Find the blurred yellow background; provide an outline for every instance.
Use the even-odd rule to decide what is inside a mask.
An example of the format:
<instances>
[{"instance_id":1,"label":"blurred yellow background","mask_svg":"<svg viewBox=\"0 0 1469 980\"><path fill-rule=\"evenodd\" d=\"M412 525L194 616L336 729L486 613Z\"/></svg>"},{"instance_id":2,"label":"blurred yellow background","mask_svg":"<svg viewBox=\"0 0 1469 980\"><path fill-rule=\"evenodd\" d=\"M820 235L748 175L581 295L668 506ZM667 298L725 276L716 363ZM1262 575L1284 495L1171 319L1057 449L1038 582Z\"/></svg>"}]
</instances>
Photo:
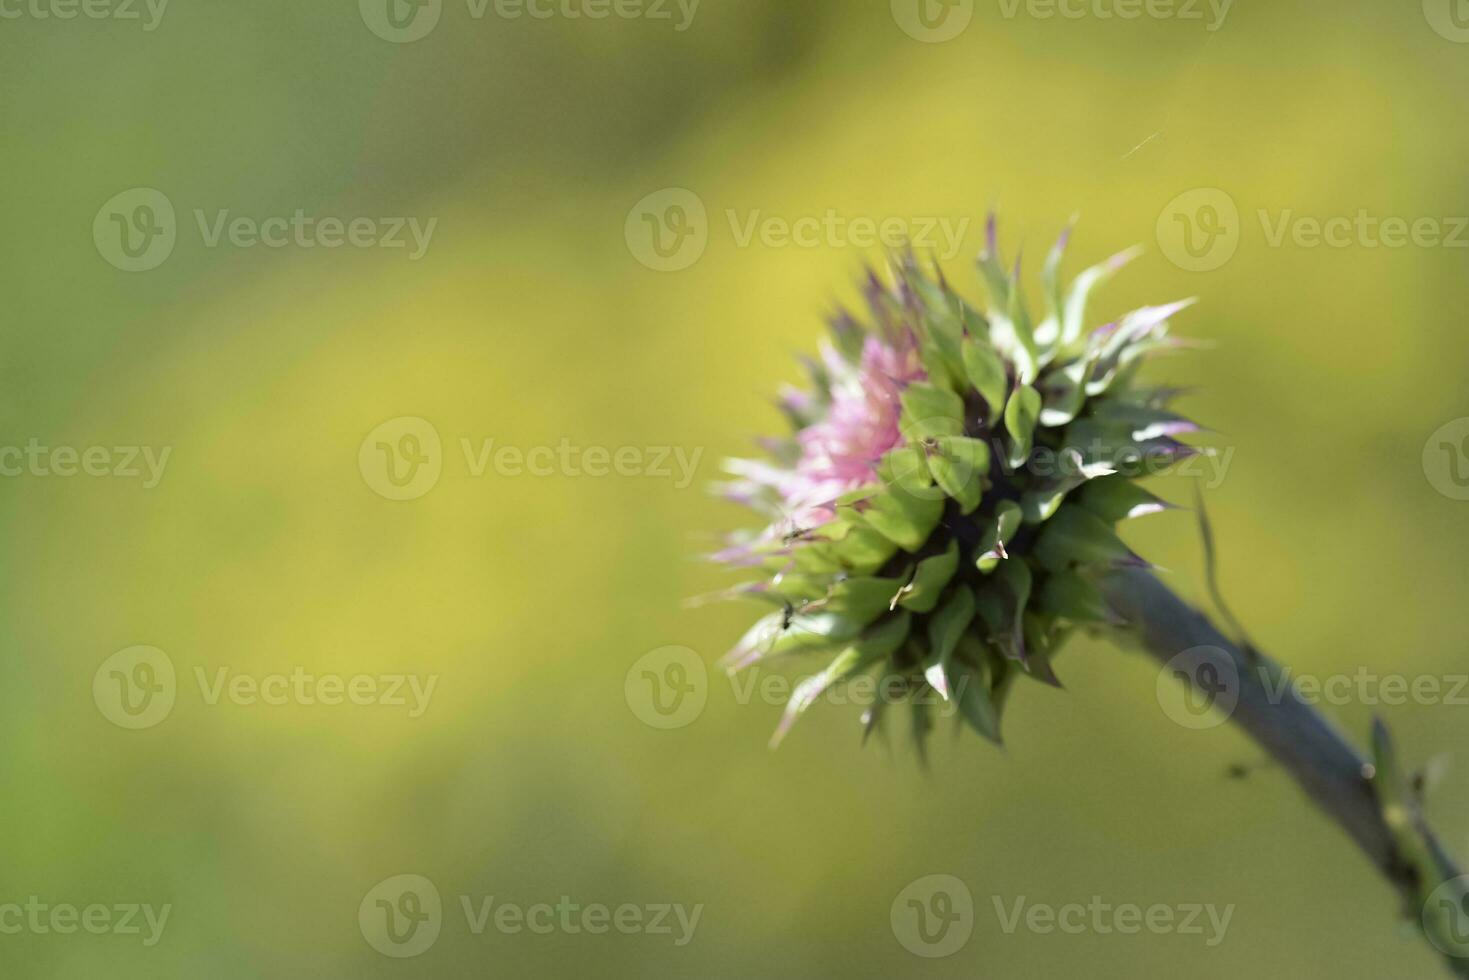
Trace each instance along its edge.
<instances>
[{"instance_id":1,"label":"blurred yellow background","mask_svg":"<svg viewBox=\"0 0 1469 980\"><path fill-rule=\"evenodd\" d=\"M1185 731L1158 708L1155 665L1103 642L1078 640L1059 663L1067 691L1022 685L1009 710L1004 752L973 738L939 738L926 776L902 741L859 749L856 709L819 706L775 754L764 749L781 707L733 688L712 667L757 611L680 604L733 580L694 558L747 516L705 493L720 460L781 425L770 400L875 249L852 243L853 221L960 235L949 276L972 296L986 210L1035 266L1073 212L1072 271L1137 242L1148 252L1103 293L1100 313L1199 295L1175 329L1213 346L1158 366L1154 375L1201 388L1183 407L1210 427L1229 464L1209 494L1229 601L1263 647L1303 671L1452 675L1465 669L1463 548L1469 504L1439 491L1422 453L1434 430L1467 414L1466 243L1377 245L1355 225L1344 245L1313 244L1297 218L1432 218L1448 239L1469 208L1468 40L1448 3L1169 5L1090 0L1058 12L1035 0L962 0L954 7L874 0L707 0L698 6L541 4L542 19L508 5L188 0L61 20L65 0L0 4L6 161L0 445L53 447L170 450L160 478L43 474L33 465L0 479L4 681L0 686L0 902L172 906L162 938L27 930L0 936L0 972L14 977L867 976L1419 977L1438 966L1396 922L1393 893L1279 773L1225 777L1260 755L1233 730ZM994 907L1026 901L1235 905L1228 936L1005 933ZM656 933L473 930L460 904L702 905L691 942ZM889 923L896 896L930 874L957 876L974 896L973 936L951 957L915 957ZM218 677L290 675L436 678L424 707L208 695ZM369 935L373 888L399 874L428 878L444 904L437 942L410 959L380 955ZM648 724L627 677L641 657L675 645L710 665L700 712L672 730ZM1328 710L1357 736L1382 712L1412 760L1458 749L1469 735L1469 707L1350 704ZM137 729L117 723L108 657L142 644L175 669L172 710ZM251 225L300 213L386 236L395 217L433 230L423 250L369 244L249 246ZM1200 544L1190 515L1169 513L1128 531L1186 595L1200 593ZM623 474L558 463L549 477L475 462L488 447L637 448ZM400 501L376 454L430 431L428 489ZM1432 804L1448 844L1469 853L1469 770L1458 769ZM697 460L691 484L655 466L654 446ZM787 243L779 230L813 216L821 230ZM1188 482L1161 480L1160 493L1187 504Z\"/></svg>"}]
</instances>

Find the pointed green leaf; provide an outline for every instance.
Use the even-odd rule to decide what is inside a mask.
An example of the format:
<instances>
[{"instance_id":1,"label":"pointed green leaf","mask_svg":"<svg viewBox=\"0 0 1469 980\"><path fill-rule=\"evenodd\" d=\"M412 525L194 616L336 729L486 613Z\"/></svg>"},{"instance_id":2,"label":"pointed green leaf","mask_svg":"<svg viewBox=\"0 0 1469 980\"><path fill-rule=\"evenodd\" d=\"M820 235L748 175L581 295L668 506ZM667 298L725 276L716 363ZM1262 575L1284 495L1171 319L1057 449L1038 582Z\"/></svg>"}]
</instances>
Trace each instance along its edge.
<instances>
[{"instance_id":1,"label":"pointed green leaf","mask_svg":"<svg viewBox=\"0 0 1469 980\"><path fill-rule=\"evenodd\" d=\"M928 621L928 634L931 650L937 652L941 659L949 659L975 616L975 600L972 590L959 587Z\"/></svg>"},{"instance_id":2,"label":"pointed green leaf","mask_svg":"<svg viewBox=\"0 0 1469 980\"><path fill-rule=\"evenodd\" d=\"M920 769L928 770L927 741L934 726L932 715L932 703L928 698L926 684L920 684L918 691L910 702L912 729L912 735Z\"/></svg>"},{"instance_id":3,"label":"pointed green leaf","mask_svg":"<svg viewBox=\"0 0 1469 980\"><path fill-rule=\"evenodd\" d=\"M1144 516L1172 508L1171 504L1166 503L1142 488L1134 481L1122 476L1107 476L1090 482L1077 492L1075 499L1078 504L1095 514L1107 524L1112 525L1122 520Z\"/></svg>"},{"instance_id":4,"label":"pointed green leaf","mask_svg":"<svg viewBox=\"0 0 1469 980\"><path fill-rule=\"evenodd\" d=\"M945 496L940 492L922 497L898 487L874 492L862 505L853 509L867 525L907 552L917 552L929 538L942 516Z\"/></svg>"},{"instance_id":5,"label":"pointed green leaf","mask_svg":"<svg viewBox=\"0 0 1469 980\"><path fill-rule=\"evenodd\" d=\"M991 214L987 219L986 230L986 245L978 260L978 267L987 287L991 307L1003 310L1009 307L1011 282L1000 257L995 216Z\"/></svg>"},{"instance_id":6,"label":"pointed green leaf","mask_svg":"<svg viewBox=\"0 0 1469 980\"><path fill-rule=\"evenodd\" d=\"M1020 385L1011 396L1005 411L1006 428L1012 438L1008 461L1014 467L1021 466L1029 457L1033 444L1033 438L1043 401L1036 390L1026 385Z\"/></svg>"},{"instance_id":7,"label":"pointed green leaf","mask_svg":"<svg viewBox=\"0 0 1469 980\"><path fill-rule=\"evenodd\" d=\"M1051 687L1058 688L1063 687L1053 668L1053 659L1057 651L1057 645L1053 643L1049 626L1055 620L1028 609L1023 618L1023 631L1025 639L1026 658L1022 665L1027 676Z\"/></svg>"},{"instance_id":8,"label":"pointed green leaf","mask_svg":"<svg viewBox=\"0 0 1469 980\"><path fill-rule=\"evenodd\" d=\"M1109 476L1116 471L1109 463L1085 463L1079 451L1067 447L1055 456L1056 472L1039 481L1034 489L1026 491L1022 496L1021 506L1026 524L1038 524L1050 519L1070 492L1092 480Z\"/></svg>"},{"instance_id":9,"label":"pointed green leaf","mask_svg":"<svg viewBox=\"0 0 1469 980\"><path fill-rule=\"evenodd\" d=\"M920 561L916 567L912 580L900 590L896 597L896 604L917 613L927 613L933 610L941 597L943 591L957 570L959 553L957 541L951 539L944 553Z\"/></svg>"},{"instance_id":10,"label":"pointed green leaf","mask_svg":"<svg viewBox=\"0 0 1469 980\"><path fill-rule=\"evenodd\" d=\"M846 567L833 548L827 543L812 542L804 546L793 549L787 558L777 559L772 564L777 568L792 566L798 573L810 575L829 575L843 571Z\"/></svg>"},{"instance_id":11,"label":"pointed green leaf","mask_svg":"<svg viewBox=\"0 0 1469 980\"><path fill-rule=\"evenodd\" d=\"M1037 595L1037 608L1048 615L1066 619L1076 623L1104 623L1110 625L1122 625L1123 621L1105 600L1098 587L1077 573L1068 571L1053 573L1047 576Z\"/></svg>"},{"instance_id":12,"label":"pointed green leaf","mask_svg":"<svg viewBox=\"0 0 1469 980\"><path fill-rule=\"evenodd\" d=\"M962 435L964 430L964 401L954 392L925 383L919 382L910 385L901 393L903 412L903 429L906 436L913 440Z\"/></svg>"},{"instance_id":13,"label":"pointed green leaf","mask_svg":"<svg viewBox=\"0 0 1469 980\"><path fill-rule=\"evenodd\" d=\"M986 575L992 572L1007 556L1006 548L1022 524L1022 508L1014 502L1009 500L1000 502L996 509L995 521L983 528L976 563L978 570Z\"/></svg>"},{"instance_id":14,"label":"pointed green leaf","mask_svg":"<svg viewBox=\"0 0 1469 980\"><path fill-rule=\"evenodd\" d=\"M824 597L828 593L827 576L813 576L797 574L785 574L776 580L750 583L738 589L740 595L781 606L811 601Z\"/></svg>"},{"instance_id":15,"label":"pointed green leaf","mask_svg":"<svg viewBox=\"0 0 1469 980\"><path fill-rule=\"evenodd\" d=\"M1118 472L1131 478L1161 474L1180 462L1200 454L1200 450L1167 436L1140 442L1133 439L1129 425L1084 416L1065 429L1065 446L1080 451L1087 463L1110 463Z\"/></svg>"},{"instance_id":16,"label":"pointed green leaf","mask_svg":"<svg viewBox=\"0 0 1469 980\"><path fill-rule=\"evenodd\" d=\"M990 314L990 342L997 351L1014 366L1018 383L1028 384L1035 379L1038 371L1038 363L1033 338L1029 335L1028 324L1017 324L1008 314L995 311Z\"/></svg>"},{"instance_id":17,"label":"pointed green leaf","mask_svg":"<svg viewBox=\"0 0 1469 980\"><path fill-rule=\"evenodd\" d=\"M875 577L849 577L831 585L825 594L812 603L821 611L833 613L866 625L892 610L892 597L905 583L896 579Z\"/></svg>"},{"instance_id":18,"label":"pointed green leaf","mask_svg":"<svg viewBox=\"0 0 1469 980\"><path fill-rule=\"evenodd\" d=\"M1117 326L1094 343L1093 352L1095 363L1086 387L1088 396L1098 396L1133 374L1146 356L1155 351L1178 346L1168 339L1168 323L1172 316L1194 303L1193 299L1167 305L1142 308L1126 314Z\"/></svg>"},{"instance_id":19,"label":"pointed green leaf","mask_svg":"<svg viewBox=\"0 0 1469 980\"><path fill-rule=\"evenodd\" d=\"M1111 527L1090 511L1074 504L1065 504L1044 524L1034 546L1034 555L1046 569L1055 572L1065 571L1079 564L1101 563L1135 565L1145 564L1119 539Z\"/></svg>"},{"instance_id":20,"label":"pointed green leaf","mask_svg":"<svg viewBox=\"0 0 1469 980\"><path fill-rule=\"evenodd\" d=\"M1082 272L1073 282L1067 294L1062 322L1061 347L1069 347L1079 340L1083 331L1087 304L1093 290L1112 277L1115 273L1142 253L1141 248L1134 248L1125 251L1105 261Z\"/></svg>"},{"instance_id":21,"label":"pointed green leaf","mask_svg":"<svg viewBox=\"0 0 1469 980\"><path fill-rule=\"evenodd\" d=\"M1029 601L1033 578L1025 560L1016 559L1003 562L985 584L976 589L976 607L981 619L989 629L990 636L1007 658L1023 662L1025 658L1025 650L1022 615Z\"/></svg>"},{"instance_id":22,"label":"pointed green leaf","mask_svg":"<svg viewBox=\"0 0 1469 980\"><path fill-rule=\"evenodd\" d=\"M797 653L815 653L838 648L854 639L862 631L862 624L836 615L792 615L783 611L769 615L756 622L734 648L722 659L721 664L732 673L760 661Z\"/></svg>"},{"instance_id":23,"label":"pointed green leaf","mask_svg":"<svg viewBox=\"0 0 1469 980\"><path fill-rule=\"evenodd\" d=\"M905 613L877 625L841 653L822 671L798 684L787 704L781 720L771 740L771 748L778 746L798 718L824 693L834 685L888 657L898 648L907 636L911 618Z\"/></svg>"},{"instance_id":24,"label":"pointed green leaf","mask_svg":"<svg viewBox=\"0 0 1469 980\"><path fill-rule=\"evenodd\" d=\"M1047 306L1048 316L1035 328L1035 339L1045 364L1061 342L1061 320L1063 315L1064 301L1060 280L1060 267L1075 220L1073 216L1072 223L1068 225L1048 255L1042 271L1042 287Z\"/></svg>"},{"instance_id":25,"label":"pointed green leaf","mask_svg":"<svg viewBox=\"0 0 1469 980\"><path fill-rule=\"evenodd\" d=\"M924 676L946 701L951 699L958 685L953 675L953 653L975 615L975 601L971 589L960 587L949 598L928 621L929 657Z\"/></svg>"},{"instance_id":26,"label":"pointed green leaf","mask_svg":"<svg viewBox=\"0 0 1469 980\"><path fill-rule=\"evenodd\" d=\"M1166 436L1175 436L1199 431L1199 426L1185 417L1163 409L1134 404L1113 398L1097 399L1091 411L1092 417L1102 424L1115 427L1127 433L1132 441L1140 443Z\"/></svg>"},{"instance_id":27,"label":"pointed green leaf","mask_svg":"<svg viewBox=\"0 0 1469 980\"><path fill-rule=\"evenodd\" d=\"M959 706L961 718L980 735L998 745L1003 744L1000 725L1000 712L996 694L989 684L987 662L982 659L972 663L957 659L950 668L951 679L955 698Z\"/></svg>"},{"instance_id":28,"label":"pointed green leaf","mask_svg":"<svg viewBox=\"0 0 1469 980\"><path fill-rule=\"evenodd\" d=\"M877 695L871 705L864 710L861 717L862 733L861 744L865 746L873 733L882 730L887 710L896 699L889 696L887 692L894 689L901 683L905 683L902 676L890 670L878 672L877 681Z\"/></svg>"},{"instance_id":29,"label":"pointed green leaf","mask_svg":"<svg viewBox=\"0 0 1469 980\"><path fill-rule=\"evenodd\" d=\"M930 362L935 360L942 365L944 380L954 384L963 383L964 375L961 348L965 322L970 312L961 298L940 281L936 281L923 273L913 261L904 264L904 273L906 280L920 302L925 328L925 339L931 341L931 350L925 348L924 357L931 378L937 381L939 377Z\"/></svg>"},{"instance_id":30,"label":"pointed green leaf","mask_svg":"<svg viewBox=\"0 0 1469 980\"><path fill-rule=\"evenodd\" d=\"M858 526L852 528L842 539L830 546L832 553L845 569L859 575L868 575L880 569L897 551L897 547L892 541L872 527Z\"/></svg>"},{"instance_id":31,"label":"pointed green leaf","mask_svg":"<svg viewBox=\"0 0 1469 980\"><path fill-rule=\"evenodd\" d=\"M962 348L963 360L969 382L985 401L991 419L999 417L1004 410L1009 386L1008 375L1003 361L986 340L970 337L965 339Z\"/></svg>"},{"instance_id":32,"label":"pointed green leaf","mask_svg":"<svg viewBox=\"0 0 1469 980\"><path fill-rule=\"evenodd\" d=\"M926 453L920 443L909 443L886 452L878 465L878 475L883 484L892 490L900 490L910 495L926 499L941 499L945 496L941 490L934 489L933 479L927 465Z\"/></svg>"},{"instance_id":33,"label":"pointed green leaf","mask_svg":"<svg viewBox=\"0 0 1469 980\"><path fill-rule=\"evenodd\" d=\"M846 310L839 307L828 319L828 323L836 349L841 356L851 365L860 365L867 337L867 333Z\"/></svg>"},{"instance_id":34,"label":"pointed green leaf","mask_svg":"<svg viewBox=\"0 0 1469 980\"><path fill-rule=\"evenodd\" d=\"M1045 427L1059 427L1070 423L1077 415L1085 403L1084 383L1090 362L1079 360L1048 373L1040 380L1038 388L1042 394L1043 404L1039 419L1041 425Z\"/></svg>"},{"instance_id":35,"label":"pointed green leaf","mask_svg":"<svg viewBox=\"0 0 1469 980\"><path fill-rule=\"evenodd\" d=\"M962 513L968 515L977 508L982 498L982 485L990 464L990 449L983 441L959 436L937 439L928 451L928 468L935 481L944 492L958 502Z\"/></svg>"}]
</instances>

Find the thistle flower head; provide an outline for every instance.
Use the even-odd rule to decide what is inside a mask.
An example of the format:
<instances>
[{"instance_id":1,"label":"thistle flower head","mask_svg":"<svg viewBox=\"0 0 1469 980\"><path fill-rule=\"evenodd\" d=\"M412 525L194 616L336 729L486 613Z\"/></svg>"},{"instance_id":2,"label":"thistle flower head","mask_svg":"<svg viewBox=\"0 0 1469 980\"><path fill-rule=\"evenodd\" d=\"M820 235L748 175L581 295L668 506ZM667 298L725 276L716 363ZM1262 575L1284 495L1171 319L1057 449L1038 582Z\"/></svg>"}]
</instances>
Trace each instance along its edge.
<instances>
[{"instance_id":1,"label":"thistle flower head","mask_svg":"<svg viewBox=\"0 0 1469 980\"><path fill-rule=\"evenodd\" d=\"M729 461L724 494L763 513L764 527L737 535L715 558L754 572L755 578L731 592L773 604L724 660L730 671L794 653L820 656L826 666L794 690L775 740L828 689L876 671L884 692L902 692L911 703L920 748L938 699L955 703L960 717L982 735L999 742L1001 710L1014 679L1023 675L1057 685L1051 659L1071 629L1119 621L1094 584L1097 576L1119 565L1144 564L1115 535L1116 523L1166 506L1134 482L1196 452L1175 438L1197 428L1164 407L1176 392L1139 385L1136 370L1149 354L1170 346L1167 321L1187 303L1140 309L1102 327L1086 323L1088 297L1134 255L1126 252L1063 284L1059 274L1067 236L1049 254L1041 276L1045 315L1033 320L1019 281L1020 263L1008 272L1000 260L992 217L979 266L990 300L982 314L951 288L940 269L925 270L910 251L893 257L889 282L871 273L862 287L869 308L866 323L839 312L818 359L806 362L812 385L784 393L780 403L794 430L792 436L764 441L768 459ZM867 732L881 724L892 699L882 697L862 718Z\"/></svg>"}]
</instances>

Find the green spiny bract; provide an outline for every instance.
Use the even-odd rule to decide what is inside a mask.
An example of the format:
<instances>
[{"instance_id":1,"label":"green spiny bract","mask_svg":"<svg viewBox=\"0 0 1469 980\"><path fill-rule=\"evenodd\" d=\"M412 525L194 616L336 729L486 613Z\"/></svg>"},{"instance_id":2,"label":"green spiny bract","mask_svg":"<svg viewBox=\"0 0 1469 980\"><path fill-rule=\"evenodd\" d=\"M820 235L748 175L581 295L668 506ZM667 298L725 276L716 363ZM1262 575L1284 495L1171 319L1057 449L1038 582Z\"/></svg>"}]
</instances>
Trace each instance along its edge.
<instances>
[{"instance_id":1,"label":"green spiny bract","mask_svg":"<svg viewBox=\"0 0 1469 980\"><path fill-rule=\"evenodd\" d=\"M1149 354L1169 346L1168 319L1188 303L1140 309L1095 330L1085 324L1088 297L1136 253L1124 253L1063 284L1059 273L1067 235L1050 252L1042 273L1045 316L1033 319L1019 282L1019 262L1010 274L1001 266L991 218L986 251L978 263L991 301L983 315L967 304L936 268L928 273L910 251L893 257L889 284L870 273L864 287L871 318L865 326L844 312L833 319L833 341L809 368L814 386L782 400L795 434L765 443L772 460L730 460L726 495L763 511L773 522L758 533L741 535L718 558L758 570L762 577L730 592L774 604L724 660L731 671L790 653L821 656L826 666L795 689L773 740L778 742L801 713L830 689L872 673L877 694L862 719L866 733L880 725L894 698L910 700L920 750L940 699L952 702L969 726L998 743L1003 702L1017 676L1057 684L1051 660L1071 629L1119 622L1094 582L1118 565L1143 564L1114 533L1117 522L1167 506L1134 482L1197 452L1173 438L1197 428L1165 407L1176 391L1139 385L1136 371Z\"/></svg>"}]
</instances>

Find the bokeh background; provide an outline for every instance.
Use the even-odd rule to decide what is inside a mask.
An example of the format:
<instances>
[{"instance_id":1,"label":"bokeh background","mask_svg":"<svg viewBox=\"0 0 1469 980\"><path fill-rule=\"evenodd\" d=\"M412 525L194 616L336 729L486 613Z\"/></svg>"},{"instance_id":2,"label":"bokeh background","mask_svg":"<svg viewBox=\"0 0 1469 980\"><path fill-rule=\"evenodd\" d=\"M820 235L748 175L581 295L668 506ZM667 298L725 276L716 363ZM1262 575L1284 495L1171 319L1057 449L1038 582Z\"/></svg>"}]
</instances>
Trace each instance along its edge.
<instances>
[{"instance_id":1,"label":"bokeh background","mask_svg":"<svg viewBox=\"0 0 1469 980\"><path fill-rule=\"evenodd\" d=\"M732 580L694 559L744 515L705 493L720 460L780 423L771 401L873 250L825 233L815 243L742 242L734 227L813 216L943 222L965 235L951 277L975 294L983 214L997 206L1008 241L1037 257L1076 212L1072 269L1139 242L1148 252L1106 291L1099 313L1199 295L1177 328L1212 347L1166 363L1229 462L1208 493L1229 601L1262 646L1305 672L1450 676L1467 672L1463 558L1469 506L1422 455L1435 430L1469 414L1463 247L1271 244L1285 216L1429 218L1465 244L1469 32L1452 4L1240 2L1125 19L1105 0L1073 18L991 0L930 9L930 34L902 0L703 0L692 17L510 17L445 0L433 30L402 44L373 3L177 0L136 20L39 17L72 8L37 0L0 18L4 328L0 333L0 444L170 448L163 479L22 474L1 479L0 902L171 904L161 942L116 935L0 934L0 972L12 977L869 976L1422 977L1439 968L1394 916L1394 894L1279 773L1226 777L1260 755L1230 728L1190 732L1161 710L1152 662L1099 641L1078 640L1060 663L1067 691L1022 686L1008 714L1008 748L942 736L925 775L901 741L859 749L855 709L822 706L774 754L764 748L780 705L745 699L711 668L694 718L674 730L645 724L624 681L650 651L685 646L712 667L756 610L680 603ZM459 901L703 904L693 937L471 932ZM1235 905L1227 937L1005 933L993 909L1001 901ZM260 676L307 673L437 676L430 706L208 703L195 673ZM195 218L293 216L437 220L428 249L209 246ZM699 456L696 477L473 474L462 441L480 446L675 447ZM960 878L974 897L973 936L952 957L919 958L898 941L889 914L902 889L933 873ZM439 940L415 958L387 958L369 944L358 909L378 882L408 873L433 881L445 906ZM105 660L136 644L158 648L177 671L172 712L138 731L114 725L92 685ZM423 418L442 439L439 480L414 500L386 500L358 449L379 424ZM1415 763L1463 749L1469 706L1353 702L1328 710L1356 736L1382 713ZM105 205L134 187L158 190L176 210L174 249L145 272L118 269ZM1201 593L1200 546L1191 516L1150 517L1128 533L1186 595ZM657 272L641 214L670 219L668 188L696 195L697 260ZM1469 853L1469 768L1458 766L1431 804L1448 844ZM411 34L436 10L398 6ZM1159 492L1188 503L1191 485L1163 479Z\"/></svg>"}]
</instances>

